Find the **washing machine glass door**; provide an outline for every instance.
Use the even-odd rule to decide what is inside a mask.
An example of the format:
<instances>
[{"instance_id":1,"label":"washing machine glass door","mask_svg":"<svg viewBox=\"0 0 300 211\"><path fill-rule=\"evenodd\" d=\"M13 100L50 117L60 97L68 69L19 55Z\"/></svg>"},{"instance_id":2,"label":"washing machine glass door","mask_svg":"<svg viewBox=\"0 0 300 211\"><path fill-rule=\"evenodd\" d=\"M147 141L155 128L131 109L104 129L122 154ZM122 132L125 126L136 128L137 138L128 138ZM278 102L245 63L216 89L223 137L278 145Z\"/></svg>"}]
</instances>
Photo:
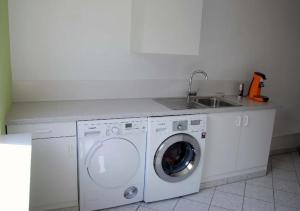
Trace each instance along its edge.
<instances>
[{"instance_id":1,"label":"washing machine glass door","mask_svg":"<svg viewBox=\"0 0 300 211\"><path fill-rule=\"evenodd\" d=\"M187 134L180 133L182 134L176 134L167 138L159 147L155 154L154 161L154 167L157 174L160 178L168 182L177 182L181 181L185 179L192 174L197 167L199 163L201 155L201 151L200 146L197 140L193 137Z\"/></svg>"},{"instance_id":2,"label":"washing machine glass door","mask_svg":"<svg viewBox=\"0 0 300 211\"><path fill-rule=\"evenodd\" d=\"M128 140L120 138L112 138L104 141L98 142L90 149L85 161L86 165L86 169L91 180L96 184L102 187L111 188L116 188L128 183L135 175L139 167L140 158L139 153L136 147Z\"/></svg>"}]
</instances>

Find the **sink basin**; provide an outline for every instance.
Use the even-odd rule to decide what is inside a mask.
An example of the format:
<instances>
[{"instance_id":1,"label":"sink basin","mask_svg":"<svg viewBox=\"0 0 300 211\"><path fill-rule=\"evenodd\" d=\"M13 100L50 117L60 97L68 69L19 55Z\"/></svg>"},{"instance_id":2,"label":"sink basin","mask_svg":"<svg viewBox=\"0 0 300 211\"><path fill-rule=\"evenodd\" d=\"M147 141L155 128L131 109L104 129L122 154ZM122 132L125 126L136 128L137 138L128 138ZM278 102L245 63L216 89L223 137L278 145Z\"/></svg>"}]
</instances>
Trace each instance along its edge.
<instances>
[{"instance_id":1,"label":"sink basin","mask_svg":"<svg viewBox=\"0 0 300 211\"><path fill-rule=\"evenodd\" d=\"M210 108L231 107L239 106L241 106L240 105L224 100L221 98L215 97L209 96L211 97L195 97L191 98L191 102L187 104L187 99L185 98L161 98L153 99L157 102L173 110L197 109Z\"/></svg>"},{"instance_id":2,"label":"sink basin","mask_svg":"<svg viewBox=\"0 0 300 211\"><path fill-rule=\"evenodd\" d=\"M211 96L209 97L196 97L192 99L192 101L198 104L200 104L210 108L228 107L231 107L240 106L240 105L230 102L226 101L221 98Z\"/></svg>"},{"instance_id":3,"label":"sink basin","mask_svg":"<svg viewBox=\"0 0 300 211\"><path fill-rule=\"evenodd\" d=\"M193 101L188 104L186 98L160 98L156 99L153 99L157 102L173 110L179 110L192 109L196 109L205 108L205 106Z\"/></svg>"}]
</instances>

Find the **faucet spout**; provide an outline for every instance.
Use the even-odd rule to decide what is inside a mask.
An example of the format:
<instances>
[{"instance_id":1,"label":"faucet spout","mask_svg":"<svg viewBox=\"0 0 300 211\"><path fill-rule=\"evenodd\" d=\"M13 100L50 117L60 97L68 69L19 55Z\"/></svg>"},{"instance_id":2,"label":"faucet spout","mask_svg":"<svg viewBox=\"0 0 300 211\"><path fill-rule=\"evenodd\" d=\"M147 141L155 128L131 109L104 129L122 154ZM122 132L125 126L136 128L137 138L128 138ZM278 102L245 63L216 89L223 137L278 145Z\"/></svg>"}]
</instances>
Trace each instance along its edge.
<instances>
[{"instance_id":1,"label":"faucet spout","mask_svg":"<svg viewBox=\"0 0 300 211\"><path fill-rule=\"evenodd\" d=\"M203 75L205 80L208 80L208 76L206 72L202 70L196 70L192 72L189 79L189 85L187 97L187 102L189 105L190 101L190 97L192 96L196 96L197 94L197 92L193 91L192 90L192 85L193 79L196 74L200 74Z\"/></svg>"}]
</instances>

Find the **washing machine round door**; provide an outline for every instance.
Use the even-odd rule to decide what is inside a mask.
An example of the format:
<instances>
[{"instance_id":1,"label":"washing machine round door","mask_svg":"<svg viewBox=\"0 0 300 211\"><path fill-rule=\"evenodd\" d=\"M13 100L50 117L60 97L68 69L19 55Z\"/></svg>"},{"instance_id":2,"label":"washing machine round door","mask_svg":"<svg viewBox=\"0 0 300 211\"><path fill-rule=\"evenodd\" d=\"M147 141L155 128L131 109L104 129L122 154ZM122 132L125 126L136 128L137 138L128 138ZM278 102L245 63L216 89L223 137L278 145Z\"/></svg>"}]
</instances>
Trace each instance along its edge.
<instances>
[{"instance_id":1,"label":"washing machine round door","mask_svg":"<svg viewBox=\"0 0 300 211\"><path fill-rule=\"evenodd\" d=\"M116 188L128 183L136 174L139 167L140 158L139 153L136 147L128 140L121 138L113 138L103 141L99 142L94 145L89 151L86 158L86 166L88 174L91 180L96 184L102 187L111 188Z\"/></svg>"},{"instance_id":2,"label":"washing machine round door","mask_svg":"<svg viewBox=\"0 0 300 211\"><path fill-rule=\"evenodd\" d=\"M182 134L176 134L169 137L160 145L156 152L154 159L154 168L158 176L165 181L170 182L178 182L183 180L190 176L194 171L197 167L199 163L201 155L201 151L200 146L197 140L193 136L186 134L180 133Z\"/></svg>"}]
</instances>

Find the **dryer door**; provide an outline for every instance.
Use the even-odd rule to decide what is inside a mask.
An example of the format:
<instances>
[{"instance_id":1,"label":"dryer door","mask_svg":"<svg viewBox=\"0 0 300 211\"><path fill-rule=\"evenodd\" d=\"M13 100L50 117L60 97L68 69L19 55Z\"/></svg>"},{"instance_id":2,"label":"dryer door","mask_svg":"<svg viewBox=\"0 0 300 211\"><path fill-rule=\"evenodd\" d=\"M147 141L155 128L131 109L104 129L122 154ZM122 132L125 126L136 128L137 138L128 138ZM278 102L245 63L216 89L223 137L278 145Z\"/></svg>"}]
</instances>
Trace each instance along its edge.
<instances>
[{"instance_id":1,"label":"dryer door","mask_svg":"<svg viewBox=\"0 0 300 211\"><path fill-rule=\"evenodd\" d=\"M168 182L178 182L183 180L190 176L194 171L197 167L199 163L201 155L201 151L200 146L197 140L190 135L181 133L169 137L161 144L156 152L154 159L154 168L158 176L162 179Z\"/></svg>"},{"instance_id":2,"label":"dryer door","mask_svg":"<svg viewBox=\"0 0 300 211\"><path fill-rule=\"evenodd\" d=\"M87 155L85 162L87 171L91 180L96 184L102 187L111 188L116 188L128 183L136 174L139 167L140 159L139 153L136 147L128 140L121 138L112 138L97 143L92 147Z\"/></svg>"}]
</instances>

